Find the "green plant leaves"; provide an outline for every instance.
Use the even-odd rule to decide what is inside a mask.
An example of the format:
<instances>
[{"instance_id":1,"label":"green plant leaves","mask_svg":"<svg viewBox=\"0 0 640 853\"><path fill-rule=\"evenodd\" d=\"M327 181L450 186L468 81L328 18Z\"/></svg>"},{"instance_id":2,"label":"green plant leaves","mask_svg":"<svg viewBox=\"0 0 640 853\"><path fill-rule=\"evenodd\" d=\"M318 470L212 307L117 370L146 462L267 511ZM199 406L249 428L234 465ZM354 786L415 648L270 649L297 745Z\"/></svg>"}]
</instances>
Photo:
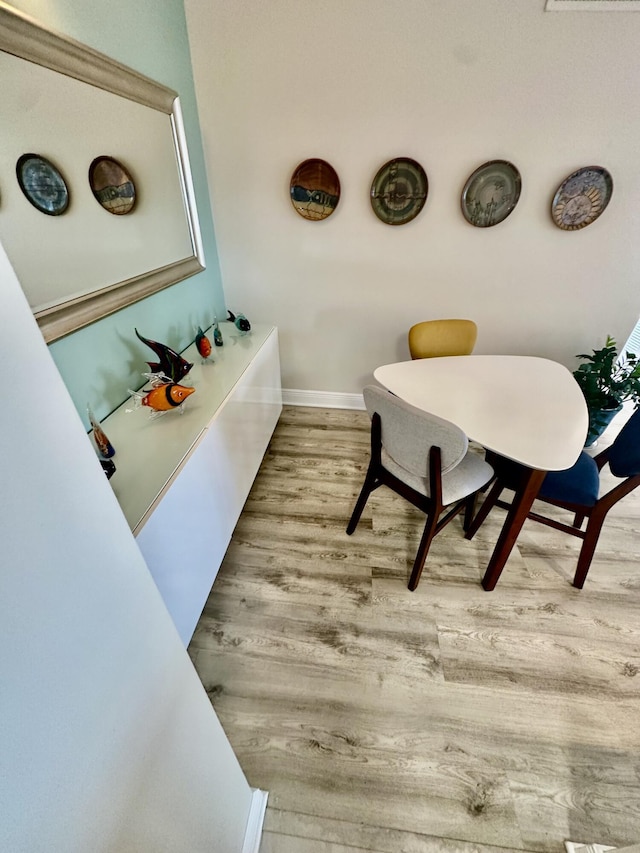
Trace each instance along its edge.
<instances>
[{"instance_id":1,"label":"green plant leaves","mask_svg":"<svg viewBox=\"0 0 640 853\"><path fill-rule=\"evenodd\" d=\"M640 360L635 354L626 352L622 358L618 356L616 341L611 336L607 335L605 346L599 349L594 349L591 354L580 354L575 357L585 361L572 373L583 392L590 413L596 413L604 409L616 408L627 400L633 400L636 404L640 403Z\"/></svg>"}]
</instances>

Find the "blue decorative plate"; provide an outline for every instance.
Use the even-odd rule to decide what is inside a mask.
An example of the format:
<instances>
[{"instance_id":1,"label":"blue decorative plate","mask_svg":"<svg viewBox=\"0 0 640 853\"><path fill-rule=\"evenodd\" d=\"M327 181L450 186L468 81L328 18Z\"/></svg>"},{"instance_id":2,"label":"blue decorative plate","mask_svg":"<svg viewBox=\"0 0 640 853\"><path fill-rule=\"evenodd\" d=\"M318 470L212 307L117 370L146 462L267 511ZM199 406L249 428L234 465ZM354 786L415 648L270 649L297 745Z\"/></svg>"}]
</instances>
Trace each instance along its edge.
<instances>
[{"instance_id":1,"label":"blue decorative plate","mask_svg":"<svg viewBox=\"0 0 640 853\"><path fill-rule=\"evenodd\" d=\"M371 202L374 212L382 222L392 225L402 225L414 219L424 207L428 192L428 182L426 174L421 165L414 160L407 158L396 158L383 165L375 176L371 189Z\"/></svg>"},{"instance_id":2,"label":"blue decorative plate","mask_svg":"<svg viewBox=\"0 0 640 853\"><path fill-rule=\"evenodd\" d=\"M27 153L19 158L16 165L16 175L22 191L30 203L40 211L49 215L59 215L65 212L69 204L69 193L64 179L58 169L47 159L37 154Z\"/></svg>"},{"instance_id":3,"label":"blue decorative plate","mask_svg":"<svg viewBox=\"0 0 640 853\"><path fill-rule=\"evenodd\" d=\"M521 177L517 168L506 160L493 160L482 165L471 174L463 188L461 200L462 211L468 222L477 227L490 227L503 221L514 209L519 199L521 190Z\"/></svg>"},{"instance_id":4,"label":"blue decorative plate","mask_svg":"<svg viewBox=\"0 0 640 853\"><path fill-rule=\"evenodd\" d=\"M613 189L613 182L610 173L604 168L597 166L589 166L576 171L567 177L562 183L554 196L551 206L551 212L554 223L563 230L577 230L587 226L600 216L609 203Z\"/></svg>"}]
</instances>

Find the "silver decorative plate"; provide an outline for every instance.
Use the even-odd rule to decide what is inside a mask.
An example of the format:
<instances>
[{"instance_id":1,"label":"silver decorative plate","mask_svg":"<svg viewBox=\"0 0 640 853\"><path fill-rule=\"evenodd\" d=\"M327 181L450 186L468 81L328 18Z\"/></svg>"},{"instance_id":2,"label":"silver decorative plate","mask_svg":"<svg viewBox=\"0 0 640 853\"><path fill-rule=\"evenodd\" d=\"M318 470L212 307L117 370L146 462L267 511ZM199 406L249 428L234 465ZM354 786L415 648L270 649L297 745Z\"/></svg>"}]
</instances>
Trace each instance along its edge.
<instances>
[{"instance_id":1,"label":"silver decorative plate","mask_svg":"<svg viewBox=\"0 0 640 853\"><path fill-rule=\"evenodd\" d=\"M463 189L461 199L462 212L469 223L477 227L490 227L503 221L514 209L519 199L521 190L521 177L517 168L506 160L493 160L482 165L471 174Z\"/></svg>"},{"instance_id":2,"label":"silver decorative plate","mask_svg":"<svg viewBox=\"0 0 640 853\"><path fill-rule=\"evenodd\" d=\"M585 227L597 219L607 207L613 191L613 182L610 173L604 168L597 166L589 166L578 170L567 177L561 184L554 196L551 206L551 213L554 223L563 230L577 230Z\"/></svg>"}]
</instances>

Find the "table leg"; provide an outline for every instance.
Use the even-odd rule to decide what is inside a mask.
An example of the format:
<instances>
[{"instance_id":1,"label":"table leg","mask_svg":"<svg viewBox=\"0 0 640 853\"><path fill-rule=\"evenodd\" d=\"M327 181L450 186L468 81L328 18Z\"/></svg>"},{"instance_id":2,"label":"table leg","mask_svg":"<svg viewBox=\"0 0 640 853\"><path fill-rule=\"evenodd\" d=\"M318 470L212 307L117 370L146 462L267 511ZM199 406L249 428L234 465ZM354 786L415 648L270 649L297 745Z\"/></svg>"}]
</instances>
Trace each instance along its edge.
<instances>
[{"instance_id":1,"label":"table leg","mask_svg":"<svg viewBox=\"0 0 640 853\"><path fill-rule=\"evenodd\" d=\"M534 469L526 469L515 495L482 581L483 588L487 591L492 591L495 587L527 516L543 481L546 471Z\"/></svg>"}]
</instances>

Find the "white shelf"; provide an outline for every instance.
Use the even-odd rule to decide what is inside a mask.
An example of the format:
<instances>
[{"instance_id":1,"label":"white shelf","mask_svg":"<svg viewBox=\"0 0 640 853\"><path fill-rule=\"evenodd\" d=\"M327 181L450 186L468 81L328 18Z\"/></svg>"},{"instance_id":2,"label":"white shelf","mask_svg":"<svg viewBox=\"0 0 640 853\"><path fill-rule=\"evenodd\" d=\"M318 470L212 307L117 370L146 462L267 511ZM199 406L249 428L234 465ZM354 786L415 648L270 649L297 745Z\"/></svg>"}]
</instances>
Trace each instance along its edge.
<instances>
[{"instance_id":1,"label":"white shelf","mask_svg":"<svg viewBox=\"0 0 640 853\"><path fill-rule=\"evenodd\" d=\"M182 355L195 364L186 378L197 390L186 401L183 414L174 411L151 420L147 407L128 412L129 400L102 423L106 434L115 449L116 472L110 481L152 576L185 646L189 643L280 414L282 405L277 328L262 326L253 327L250 333L242 336L231 323L220 323L225 345L212 351L213 360L203 361L192 344Z\"/></svg>"},{"instance_id":2,"label":"white shelf","mask_svg":"<svg viewBox=\"0 0 640 853\"><path fill-rule=\"evenodd\" d=\"M181 354L194 365L182 384L192 385L197 391L185 401L183 412L173 411L156 418L150 418L150 408L144 407L128 412L134 406L131 397L101 424L115 451L116 472L110 482L132 531L137 535L158 502L203 435L206 429L275 328L268 326L253 326L250 333L242 336L231 322L222 322L220 326L224 342L223 347L214 347L211 357L204 364L194 344ZM152 350L148 348L148 357L151 362L156 358ZM207 334L213 345L213 335L208 330Z\"/></svg>"}]
</instances>

